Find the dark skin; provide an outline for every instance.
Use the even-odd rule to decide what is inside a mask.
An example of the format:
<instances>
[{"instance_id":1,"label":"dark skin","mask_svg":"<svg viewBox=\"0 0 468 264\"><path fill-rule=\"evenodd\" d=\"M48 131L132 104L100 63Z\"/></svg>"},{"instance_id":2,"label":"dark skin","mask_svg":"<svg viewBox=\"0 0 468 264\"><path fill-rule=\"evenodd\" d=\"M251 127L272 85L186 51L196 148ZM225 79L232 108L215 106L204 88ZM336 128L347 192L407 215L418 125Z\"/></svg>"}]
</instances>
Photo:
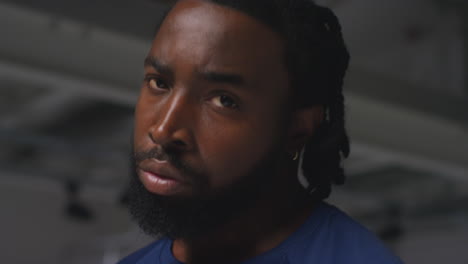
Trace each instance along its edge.
<instances>
[{"instance_id":1,"label":"dark skin","mask_svg":"<svg viewBox=\"0 0 468 264\"><path fill-rule=\"evenodd\" d=\"M184 162L203 175L207 185L201 190L190 184L190 178L175 186L154 186L142 179L146 188L159 195L188 196L200 193L213 193L246 175L258 161L275 150L275 163L271 182L247 211L202 237L189 239L179 238L174 240L172 251L175 257L182 262L191 264L202 263L237 263L270 250L282 242L304 222L313 207L297 180L297 162L291 159L313 134L323 117L323 108L319 106L297 110L293 108L293 99L284 57L283 41L276 33L256 20L240 12L204 1L184 0L177 3L163 23L153 42L145 64L145 76L136 110L134 141L135 151L148 150L157 146L177 150ZM164 164L169 168L172 164Z\"/></svg>"}]
</instances>

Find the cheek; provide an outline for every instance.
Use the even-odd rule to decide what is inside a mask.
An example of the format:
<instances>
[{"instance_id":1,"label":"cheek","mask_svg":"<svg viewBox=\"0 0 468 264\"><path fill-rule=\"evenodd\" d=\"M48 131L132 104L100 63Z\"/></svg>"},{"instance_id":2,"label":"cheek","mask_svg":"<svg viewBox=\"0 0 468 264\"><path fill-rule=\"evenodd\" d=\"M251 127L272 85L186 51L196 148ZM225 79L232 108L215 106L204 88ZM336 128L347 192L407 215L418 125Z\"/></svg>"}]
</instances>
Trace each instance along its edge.
<instances>
[{"instance_id":1,"label":"cheek","mask_svg":"<svg viewBox=\"0 0 468 264\"><path fill-rule=\"evenodd\" d=\"M204 158L204 162L209 174L211 187L215 188L228 185L249 174L256 164L268 155L271 155L271 150L276 146L280 145L278 133L273 135L272 131L278 131L278 129L265 122L247 122L243 123L233 123L215 127L209 130L210 131L199 138L200 142L206 142L200 146L200 156Z\"/></svg>"}]
</instances>

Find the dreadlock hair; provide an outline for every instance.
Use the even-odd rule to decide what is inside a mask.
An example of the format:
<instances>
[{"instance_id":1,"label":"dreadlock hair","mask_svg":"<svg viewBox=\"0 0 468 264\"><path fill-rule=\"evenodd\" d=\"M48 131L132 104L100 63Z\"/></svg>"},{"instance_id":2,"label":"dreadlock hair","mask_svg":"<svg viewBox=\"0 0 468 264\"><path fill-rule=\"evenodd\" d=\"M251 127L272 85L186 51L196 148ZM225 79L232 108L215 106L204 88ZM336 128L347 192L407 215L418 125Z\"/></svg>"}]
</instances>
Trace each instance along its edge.
<instances>
[{"instance_id":1,"label":"dreadlock hair","mask_svg":"<svg viewBox=\"0 0 468 264\"><path fill-rule=\"evenodd\" d=\"M244 13L256 19L270 28L281 36L285 44L285 61L288 71L297 109L319 105L323 105L325 112L325 118L310 141L306 143L303 157L302 170L309 183L308 189L315 200L323 200L330 195L332 184L340 185L344 183L345 176L341 161L348 156L350 151L349 140L345 129L343 85L345 74L349 64L350 57L342 36L341 26L335 14L328 8L317 5L311 0L204 0L223 6L229 7ZM165 17L159 23L158 29Z\"/></svg>"}]
</instances>

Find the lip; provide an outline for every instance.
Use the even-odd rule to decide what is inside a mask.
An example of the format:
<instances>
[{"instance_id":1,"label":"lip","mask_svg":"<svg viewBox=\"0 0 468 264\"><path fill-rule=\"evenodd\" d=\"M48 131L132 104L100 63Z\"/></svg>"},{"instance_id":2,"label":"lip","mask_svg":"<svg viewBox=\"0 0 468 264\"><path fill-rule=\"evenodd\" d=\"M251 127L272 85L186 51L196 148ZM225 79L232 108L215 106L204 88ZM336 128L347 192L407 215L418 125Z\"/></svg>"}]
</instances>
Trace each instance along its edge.
<instances>
[{"instance_id":1,"label":"lip","mask_svg":"<svg viewBox=\"0 0 468 264\"><path fill-rule=\"evenodd\" d=\"M179 194L183 192L190 184L174 167L167 162L163 162L152 159L142 161L138 166L137 171L139 178L147 190L152 193L166 196Z\"/></svg>"}]
</instances>

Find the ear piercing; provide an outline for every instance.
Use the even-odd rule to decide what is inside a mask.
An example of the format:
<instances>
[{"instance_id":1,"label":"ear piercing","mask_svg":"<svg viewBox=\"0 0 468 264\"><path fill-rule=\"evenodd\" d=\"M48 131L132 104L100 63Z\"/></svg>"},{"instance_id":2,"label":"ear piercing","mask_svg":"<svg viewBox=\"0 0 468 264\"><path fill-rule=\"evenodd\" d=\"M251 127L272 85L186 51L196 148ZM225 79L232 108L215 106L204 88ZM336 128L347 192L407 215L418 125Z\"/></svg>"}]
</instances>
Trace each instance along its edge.
<instances>
[{"instance_id":1,"label":"ear piercing","mask_svg":"<svg viewBox=\"0 0 468 264\"><path fill-rule=\"evenodd\" d=\"M294 155L292 159L294 161L296 161L299 157L299 151L296 150Z\"/></svg>"},{"instance_id":2,"label":"ear piercing","mask_svg":"<svg viewBox=\"0 0 468 264\"><path fill-rule=\"evenodd\" d=\"M304 174L304 172L302 168L304 155L305 150L305 146L303 147L302 147L301 151L296 151L294 156L293 159L294 161L298 159L299 159L298 169L297 176L299 182L309 193L310 194L314 193L317 189L317 187L310 184L309 180L307 178Z\"/></svg>"}]
</instances>

